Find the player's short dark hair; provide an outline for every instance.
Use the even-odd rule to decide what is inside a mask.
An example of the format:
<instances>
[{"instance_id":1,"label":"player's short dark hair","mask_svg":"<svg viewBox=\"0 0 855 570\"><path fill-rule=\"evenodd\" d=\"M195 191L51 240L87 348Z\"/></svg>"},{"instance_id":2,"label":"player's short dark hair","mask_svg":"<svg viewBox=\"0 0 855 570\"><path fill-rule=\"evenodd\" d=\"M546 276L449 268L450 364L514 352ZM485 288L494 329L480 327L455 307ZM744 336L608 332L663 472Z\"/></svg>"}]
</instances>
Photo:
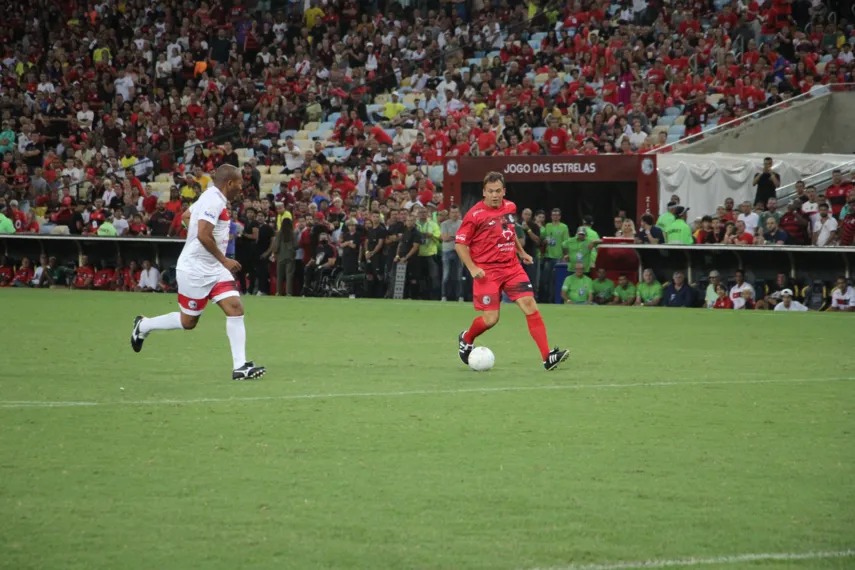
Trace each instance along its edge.
<instances>
[{"instance_id":1,"label":"player's short dark hair","mask_svg":"<svg viewBox=\"0 0 855 570\"><path fill-rule=\"evenodd\" d=\"M653 225L655 221L652 215L650 214L644 214L641 219L642 221L643 222L648 224Z\"/></svg>"},{"instance_id":2,"label":"player's short dark hair","mask_svg":"<svg viewBox=\"0 0 855 570\"><path fill-rule=\"evenodd\" d=\"M503 175L501 173L494 171L490 171L492 172L488 172L483 181L482 188L488 184L497 182L501 183L504 188L505 184Z\"/></svg>"},{"instance_id":3,"label":"player's short dark hair","mask_svg":"<svg viewBox=\"0 0 855 570\"><path fill-rule=\"evenodd\" d=\"M459 206L457 205L452 204L449 209L452 210L459 210Z\"/></svg>"}]
</instances>

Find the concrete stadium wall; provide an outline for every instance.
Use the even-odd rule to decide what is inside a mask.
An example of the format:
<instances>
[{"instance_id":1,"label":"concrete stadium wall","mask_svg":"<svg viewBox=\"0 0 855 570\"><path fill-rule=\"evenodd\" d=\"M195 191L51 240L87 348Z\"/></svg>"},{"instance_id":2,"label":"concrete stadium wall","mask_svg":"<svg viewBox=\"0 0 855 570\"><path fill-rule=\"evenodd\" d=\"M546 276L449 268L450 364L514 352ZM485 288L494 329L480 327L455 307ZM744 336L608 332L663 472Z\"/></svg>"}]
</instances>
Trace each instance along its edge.
<instances>
[{"instance_id":1,"label":"concrete stadium wall","mask_svg":"<svg viewBox=\"0 0 855 570\"><path fill-rule=\"evenodd\" d=\"M683 152L695 154L704 154L717 152L736 153L766 153L771 154L824 152L808 150L821 119L825 116L833 98L839 95L852 95L848 93L835 94L795 104L791 108L705 138L700 142L680 148L675 152Z\"/></svg>"},{"instance_id":2,"label":"concrete stadium wall","mask_svg":"<svg viewBox=\"0 0 855 570\"><path fill-rule=\"evenodd\" d=\"M829 103L825 107L807 142L804 152L816 154L824 153L845 154L855 153L855 138L852 134L852 129L855 124L855 92L839 92L831 95Z\"/></svg>"}]
</instances>

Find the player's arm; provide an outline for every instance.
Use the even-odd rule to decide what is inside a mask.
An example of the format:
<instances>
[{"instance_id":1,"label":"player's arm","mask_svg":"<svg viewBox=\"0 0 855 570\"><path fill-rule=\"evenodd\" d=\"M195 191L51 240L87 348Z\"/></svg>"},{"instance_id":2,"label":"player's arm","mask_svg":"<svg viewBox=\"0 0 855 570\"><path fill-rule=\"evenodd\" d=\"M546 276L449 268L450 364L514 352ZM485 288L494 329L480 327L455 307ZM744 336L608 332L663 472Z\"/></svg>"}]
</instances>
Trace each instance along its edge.
<instances>
[{"instance_id":1,"label":"player's arm","mask_svg":"<svg viewBox=\"0 0 855 570\"><path fill-rule=\"evenodd\" d=\"M485 274L484 270L477 266L472 259L469 245L476 230L476 226L472 219L467 214L455 237L455 250L460 260L474 279L484 278Z\"/></svg>"},{"instance_id":2,"label":"player's arm","mask_svg":"<svg viewBox=\"0 0 855 570\"><path fill-rule=\"evenodd\" d=\"M213 233L214 229L214 224L201 216L198 223L197 239L208 252L221 264L232 273L238 272L241 268L240 264L235 260L226 258L217 246ZM207 212L203 215L208 216Z\"/></svg>"},{"instance_id":3,"label":"player's arm","mask_svg":"<svg viewBox=\"0 0 855 570\"><path fill-rule=\"evenodd\" d=\"M529 265L533 263L533 259L524 249L519 237L515 235L515 239L516 251L521 260L524 264Z\"/></svg>"}]
</instances>

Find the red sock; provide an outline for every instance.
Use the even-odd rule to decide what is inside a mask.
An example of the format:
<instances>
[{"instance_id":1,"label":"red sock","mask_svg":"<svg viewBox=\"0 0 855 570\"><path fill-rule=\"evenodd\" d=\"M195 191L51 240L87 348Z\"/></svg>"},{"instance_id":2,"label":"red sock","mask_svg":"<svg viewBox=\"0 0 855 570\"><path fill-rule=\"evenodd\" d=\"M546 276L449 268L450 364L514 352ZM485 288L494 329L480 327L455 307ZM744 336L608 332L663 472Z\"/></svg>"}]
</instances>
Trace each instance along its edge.
<instances>
[{"instance_id":1,"label":"red sock","mask_svg":"<svg viewBox=\"0 0 855 570\"><path fill-rule=\"evenodd\" d=\"M464 335L464 341L469 344L473 344L475 339L489 329L483 318L479 316L473 322Z\"/></svg>"},{"instance_id":2,"label":"red sock","mask_svg":"<svg viewBox=\"0 0 855 570\"><path fill-rule=\"evenodd\" d=\"M526 316L528 326L531 336L535 341L541 353L543 360L546 360L550 351L547 339L546 328L538 310L537 312Z\"/></svg>"}]
</instances>

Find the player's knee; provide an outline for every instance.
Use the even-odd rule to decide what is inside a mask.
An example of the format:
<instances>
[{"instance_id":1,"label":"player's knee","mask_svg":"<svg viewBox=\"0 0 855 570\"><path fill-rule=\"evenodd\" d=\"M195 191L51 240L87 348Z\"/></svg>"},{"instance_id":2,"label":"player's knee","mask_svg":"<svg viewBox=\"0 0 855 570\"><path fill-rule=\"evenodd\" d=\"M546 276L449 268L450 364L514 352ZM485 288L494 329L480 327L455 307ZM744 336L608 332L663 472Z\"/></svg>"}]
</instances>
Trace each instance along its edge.
<instances>
[{"instance_id":1,"label":"player's knee","mask_svg":"<svg viewBox=\"0 0 855 570\"><path fill-rule=\"evenodd\" d=\"M181 323L184 330L192 330L196 327L198 322L198 317L193 317L182 313L181 319Z\"/></svg>"},{"instance_id":2,"label":"player's knee","mask_svg":"<svg viewBox=\"0 0 855 570\"><path fill-rule=\"evenodd\" d=\"M485 325L489 328L491 328L497 324L500 316L498 311L492 311L483 313L483 318Z\"/></svg>"},{"instance_id":3,"label":"player's knee","mask_svg":"<svg viewBox=\"0 0 855 570\"><path fill-rule=\"evenodd\" d=\"M526 315L532 314L538 311L537 304L533 296L528 296L520 298L517 302L519 306Z\"/></svg>"}]
</instances>

